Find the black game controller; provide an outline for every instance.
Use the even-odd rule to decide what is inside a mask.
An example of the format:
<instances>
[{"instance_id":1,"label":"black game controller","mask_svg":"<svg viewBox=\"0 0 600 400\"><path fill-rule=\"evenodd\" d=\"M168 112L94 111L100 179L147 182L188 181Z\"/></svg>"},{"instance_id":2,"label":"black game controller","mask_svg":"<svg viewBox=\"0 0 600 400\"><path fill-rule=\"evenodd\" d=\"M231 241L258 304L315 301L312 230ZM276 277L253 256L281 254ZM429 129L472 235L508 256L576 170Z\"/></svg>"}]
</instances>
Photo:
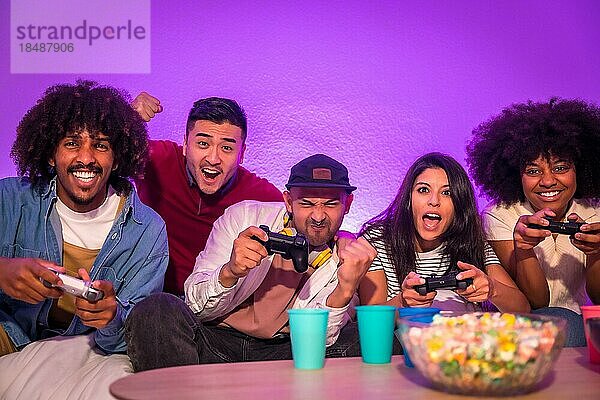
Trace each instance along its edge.
<instances>
[{"instance_id":1,"label":"black game controller","mask_svg":"<svg viewBox=\"0 0 600 400\"><path fill-rule=\"evenodd\" d=\"M260 225L260 228L268 234L268 241L263 241L255 236L251 237L261 243L267 250L268 254L279 254L285 259L291 259L295 270L299 273L303 273L307 271L308 267L309 244L304 235L298 234L295 236L289 236L273 232L270 231L268 226Z\"/></svg>"},{"instance_id":2,"label":"black game controller","mask_svg":"<svg viewBox=\"0 0 600 400\"><path fill-rule=\"evenodd\" d=\"M433 276L425 278L425 284L419 285L412 287L421 295L425 295L429 292L432 292L438 289L449 289L453 290L458 289L465 289L474 282L472 278L467 278L462 280L456 279L457 274L461 271L453 271L441 276Z\"/></svg>"},{"instance_id":3,"label":"black game controller","mask_svg":"<svg viewBox=\"0 0 600 400\"><path fill-rule=\"evenodd\" d=\"M553 233L570 235L574 235L575 233L580 232L580 227L585 224L581 222L560 222L552 220L550 217L544 217L544 219L548 220L550 224L546 226L535 224L529 224L528 226L529 228L538 229L548 230Z\"/></svg>"}]
</instances>

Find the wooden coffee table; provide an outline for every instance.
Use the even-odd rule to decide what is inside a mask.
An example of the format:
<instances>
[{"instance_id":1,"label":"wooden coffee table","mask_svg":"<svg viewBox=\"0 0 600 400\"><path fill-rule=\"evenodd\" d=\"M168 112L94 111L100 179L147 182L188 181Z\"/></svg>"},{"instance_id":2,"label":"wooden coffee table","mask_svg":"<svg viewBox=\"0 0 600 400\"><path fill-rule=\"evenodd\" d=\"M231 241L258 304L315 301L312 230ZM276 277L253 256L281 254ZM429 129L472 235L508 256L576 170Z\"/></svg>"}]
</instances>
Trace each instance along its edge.
<instances>
[{"instance_id":1,"label":"wooden coffee table","mask_svg":"<svg viewBox=\"0 0 600 400\"><path fill-rule=\"evenodd\" d=\"M364 364L360 358L347 358L327 359L324 369L308 371L294 369L292 361L273 361L202 365L168 368L142 372L122 378L111 384L110 392L119 399L191 399L246 400L250 399L271 400L304 399L312 400L333 399L371 399L380 400L405 398L410 400L427 399L468 399L468 397L448 394L429 388L425 380L416 370L405 367L402 356L394 356L391 364L379 365ZM600 399L600 365L588 364L587 348L567 348L562 351L553 371L544 380L536 391L517 398L534 399L570 399L575 400Z\"/></svg>"}]
</instances>

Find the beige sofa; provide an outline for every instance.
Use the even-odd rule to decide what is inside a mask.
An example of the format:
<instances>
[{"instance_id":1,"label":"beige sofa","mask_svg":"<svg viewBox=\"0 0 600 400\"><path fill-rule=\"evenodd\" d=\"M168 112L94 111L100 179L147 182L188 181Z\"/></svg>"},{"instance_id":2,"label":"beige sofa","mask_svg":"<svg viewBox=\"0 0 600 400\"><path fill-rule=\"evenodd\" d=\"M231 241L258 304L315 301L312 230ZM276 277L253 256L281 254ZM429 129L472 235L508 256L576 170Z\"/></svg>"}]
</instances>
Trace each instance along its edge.
<instances>
[{"instance_id":1,"label":"beige sofa","mask_svg":"<svg viewBox=\"0 0 600 400\"><path fill-rule=\"evenodd\" d=\"M114 381L132 373L132 367L128 357L123 354L103 355L94 345L91 335L83 336L57 337L33 343L27 346L20 352L0 357L0 399L4 400L21 399L46 399L50 400L83 399L114 399L109 392L109 385Z\"/></svg>"}]
</instances>

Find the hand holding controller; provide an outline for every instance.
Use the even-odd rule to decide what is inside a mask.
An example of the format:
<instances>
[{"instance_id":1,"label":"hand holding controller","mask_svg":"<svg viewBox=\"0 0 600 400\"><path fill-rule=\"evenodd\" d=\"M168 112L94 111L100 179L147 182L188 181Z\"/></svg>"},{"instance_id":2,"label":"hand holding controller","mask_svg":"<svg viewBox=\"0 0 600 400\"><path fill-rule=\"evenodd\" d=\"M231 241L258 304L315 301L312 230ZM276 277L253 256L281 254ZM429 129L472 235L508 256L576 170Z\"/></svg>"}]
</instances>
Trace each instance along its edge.
<instances>
[{"instance_id":1,"label":"hand holding controller","mask_svg":"<svg viewBox=\"0 0 600 400\"><path fill-rule=\"evenodd\" d=\"M307 239L302 234L298 234L295 236L289 236L269 231L268 226L260 225L260 228L268 234L268 241L263 241L255 236L251 237L262 244L266 249L269 255L274 254L280 254L285 259L291 259L295 270L299 273L307 272L308 266L309 244Z\"/></svg>"},{"instance_id":2,"label":"hand holding controller","mask_svg":"<svg viewBox=\"0 0 600 400\"><path fill-rule=\"evenodd\" d=\"M77 297L82 298L90 302L96 302L100 300L104 297L104 293L100 290L92 287L90 281L86 281L64 274L51 270L53 272L63 281L62 285L55 286L44 280L41 281L45 286L50 288L53 287L59 288L65 292Z\"/></svg>"},{"instance_id":3,"label":"hand holding controller","mask_svg":"<svg viewBox=\"0 0 600 400\"><path fill-rule=\"evenodd\" d=\"M438 276L433 276L425 278L425 284L414 286L413 289L422 296L439 289L448 289L452 290L461 289L466 289L469 285L473 284L473 278L468 278L461 280L456 278L460 271L452 271L447 274L437 277Z\"/></svg>"},{"instance_id":4,"label":"hand holding controller","mask_svg":"<svg viewBox=\"0 0 600 400\"><path fill-rule=\"evenodd\" d=\"M550 217L545 217L543 218L549 221L549 225L547 226L535 224L529 224L528 227L535 229L548 230L553 233L561 234L572 235L579 232L581 227L585 223L572 221L564 222L553 221Z\"/></svg>"}]
</instances>

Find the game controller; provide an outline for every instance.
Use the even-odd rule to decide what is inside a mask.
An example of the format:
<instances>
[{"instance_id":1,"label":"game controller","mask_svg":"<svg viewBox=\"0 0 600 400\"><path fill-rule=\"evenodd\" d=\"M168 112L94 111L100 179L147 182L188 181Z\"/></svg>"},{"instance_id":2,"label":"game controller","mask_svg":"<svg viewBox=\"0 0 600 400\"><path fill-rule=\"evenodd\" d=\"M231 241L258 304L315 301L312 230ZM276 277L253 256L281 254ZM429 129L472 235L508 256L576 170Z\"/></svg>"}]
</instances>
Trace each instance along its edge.
<instances>
[{"instance_id":1,"label":"game controller","mask_svg":"<svg viewBox=\"0 0 600 400\"><path fill-rule=\"evenodd\" d=\"M84 281L80 279L51 270L50 271L56 274L62 281L62 285L54 285L47 281L40 278L45 287L52 288L58 288L74 296L82 298L90 302L95 302L100 300L104 297L104 293L101 290L91 287L91 281Z\"/></svg>"},{"instance_id":2,"label":"game controller","mask_svg":"<svg viewBox=\"0 0 600 400\"><path fill-rule=\"evenodd\" d=\"M457 279L456 277L460 271L452 271L447 274L440 276L433 276L425 278L425 284L419 285L414 286L413 289L417 291L421 295L425 295L430 292L440 289L448 289L452 290L461 289L465 289L474 282L472 278L468 278L461 280Z\"/></svg>"},{"instance_id":3,"label":"game controller","mask_svg":"<svg viewBox=\"0 0 600 400\"><path fill-rule=\"evenodd\" d=\"M291 259L295 270L299 273L307 272L308 266L309 244L307 239L302 234L298 234L295 236L289 236L282 234L271 232L268 227L264 225L260 225L260 228L268 234L268 241L263 241L254 235L252 238L260 243L266 248L269 255L274 254L280 254L285 259Z\"/></svg>"},{"instance_id":4,"label":"game controller","mask_svg":"<svg viewBox=\"0 0 600 400\"><path fill-rule=\"evenodd\" d=\"M550 224L546 226L535 224L529 224L528 226L529 228L538 229L548 230L553 233L570 235L574 235L575 233L580 232L580 227L585 224L581 222L571 222L573 221L565 222L560 222L552 220L550 217L544 217L544 219L548 220Z\"/></svg>"}]
</instances>

